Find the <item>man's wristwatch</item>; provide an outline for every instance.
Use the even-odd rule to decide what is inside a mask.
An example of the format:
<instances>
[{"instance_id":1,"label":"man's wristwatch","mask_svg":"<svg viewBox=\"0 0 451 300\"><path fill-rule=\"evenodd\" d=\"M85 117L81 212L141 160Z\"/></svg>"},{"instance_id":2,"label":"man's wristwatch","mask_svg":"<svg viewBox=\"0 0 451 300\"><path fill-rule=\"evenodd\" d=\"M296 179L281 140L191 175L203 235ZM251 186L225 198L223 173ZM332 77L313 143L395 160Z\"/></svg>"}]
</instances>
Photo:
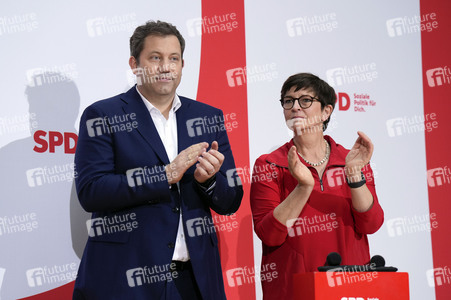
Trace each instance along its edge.
<instances>
[{"instance_id":1,"label":"man's wristwatch","mask_svg":"<svg viewBox=\"0 0 451 300\"><path fill-rule=\"evenodd\" d=\"M364 175L362 171L361 174L361 181L355 182L350 182L348 178L346 176L346 179L347 183L350 188L358 188L362 186L366 183L366 180Z\"/></svg>"}]
</instances>

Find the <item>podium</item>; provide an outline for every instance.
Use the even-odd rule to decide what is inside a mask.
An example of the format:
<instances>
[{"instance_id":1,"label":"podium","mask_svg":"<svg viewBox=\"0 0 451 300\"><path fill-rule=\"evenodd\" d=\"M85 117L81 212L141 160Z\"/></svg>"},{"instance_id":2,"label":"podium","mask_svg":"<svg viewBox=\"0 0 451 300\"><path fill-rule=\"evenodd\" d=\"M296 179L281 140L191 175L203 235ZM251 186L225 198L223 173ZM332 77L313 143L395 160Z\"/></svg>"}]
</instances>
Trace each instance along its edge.
<instances>
[{"instance_id":1,"label":"podium","mask_svg":"<svg viewBox=\"0 0 451 300\"><path fill-rule=\"evenodd\" d=\"M404 300L408 300L409 296L408 273L404 272L314 272L312 273L294 274L293 280L294 292L294 299L307 300Z\"/></svg>"}]
</instances>

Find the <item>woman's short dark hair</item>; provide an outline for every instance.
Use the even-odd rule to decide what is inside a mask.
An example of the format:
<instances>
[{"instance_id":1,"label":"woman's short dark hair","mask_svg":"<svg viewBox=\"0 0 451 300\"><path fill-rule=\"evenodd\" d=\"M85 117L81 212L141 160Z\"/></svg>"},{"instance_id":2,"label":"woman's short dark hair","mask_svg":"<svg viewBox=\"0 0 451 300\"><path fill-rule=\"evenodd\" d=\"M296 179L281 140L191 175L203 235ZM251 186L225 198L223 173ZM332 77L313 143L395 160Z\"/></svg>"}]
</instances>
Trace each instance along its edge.
<instances>
[{"instance_id":1,"label":"woman's short dark hair","mask_svg":"<svg viewBox=\"0 0 451 300\"><path fill-rule=\"evenodd\" d=\"M131 56L135 57L135 58L139 64L139 57L144 47L144 41L147 36L159 36L163 37L165 36L174 35L180 41L182 59L185 47L185 41L183 37L180 33L175 26L169 23L157 20L159 21L147 21L144 25L138 26L135 30L133 34L130 38L130 50Z\"/></svg>"},{"instance_id":2,"label":"woman's short dark hair","mask_svg":"<svg viewBox=\"0 0 451 300\"><path fill-rule=\"evenodd\" d=\"M321 79L317 76L310 73L298 73L289 77L284 83L281 90L281 99L285 96L288 91L294 86L296 91L304 89L312 91L319 100L321 104L321 109L324 109L325 106L330 105L334 108L336 100L336 95L334 90L328 83ZM328 124L330 120L330 115L329 118L323 122L323 131L326 130Z\"/></svg>"}]
</instances>

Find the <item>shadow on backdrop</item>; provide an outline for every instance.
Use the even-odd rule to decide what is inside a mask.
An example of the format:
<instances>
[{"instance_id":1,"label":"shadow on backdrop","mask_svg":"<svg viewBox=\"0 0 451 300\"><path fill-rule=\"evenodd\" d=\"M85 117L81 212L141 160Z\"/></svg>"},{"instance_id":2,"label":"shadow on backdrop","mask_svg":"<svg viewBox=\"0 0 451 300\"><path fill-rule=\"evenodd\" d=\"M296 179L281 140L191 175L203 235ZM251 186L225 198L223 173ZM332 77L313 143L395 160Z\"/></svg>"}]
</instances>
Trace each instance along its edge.
<instances>
[{"instance_id":1,"label":"shadow on backdrop","mask_svg":"<svg viewBox=\"0 0 451 300\"><path fill-rule=\"evenodd\" d=\"M0 267L3 271L0 295L1 299L15 299L40 293L55 288L75 279L65 275L65 280L49 282L47 275L52 271L76 274L82 250L87 239L86 221L90 216L80 208L73 184L73 167L74 151L77 137L74 125L79 112L80 98L77 86L73 81L62 73L32 71L29 84L26 88L25 92L29 105L29 124L31 136L13 141L0 149L0 186L1 194L0 209L2 221L0 225L2 244L0 248ZM11 132L17 124L8 124Z\"/></svg>"}]
</instances>

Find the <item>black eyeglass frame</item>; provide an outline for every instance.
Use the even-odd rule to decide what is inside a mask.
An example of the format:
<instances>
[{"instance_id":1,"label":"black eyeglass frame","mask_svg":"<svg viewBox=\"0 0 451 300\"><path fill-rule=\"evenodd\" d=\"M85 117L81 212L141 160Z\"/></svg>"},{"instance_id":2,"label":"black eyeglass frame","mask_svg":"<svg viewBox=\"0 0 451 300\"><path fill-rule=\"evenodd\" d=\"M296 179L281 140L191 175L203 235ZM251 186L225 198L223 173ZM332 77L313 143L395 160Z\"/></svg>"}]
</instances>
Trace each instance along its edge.
<instances>
[{"instance_id":1,"label":"black eyeglass frame","mask_svg":"<svg viewBox=\"0 0 451 300\"><path fill-rule=\"evenodd\" d=\"M281 102L281 106L286 110L288 110L292 109L297 99L299 106L303 109L305 109L310 108L315 100L319 102L319 98L310 96L308 95L304 95L298 98L289 97L285 97L279 100ZM284 102L285 102L284 98L290 98L290 100L293 100L291 107L289 108L284 107ZM309 105L304 107L301 103L300 99L304 99L307 98L310 100L310 104Z\"/></svg>"}]
</instances>

